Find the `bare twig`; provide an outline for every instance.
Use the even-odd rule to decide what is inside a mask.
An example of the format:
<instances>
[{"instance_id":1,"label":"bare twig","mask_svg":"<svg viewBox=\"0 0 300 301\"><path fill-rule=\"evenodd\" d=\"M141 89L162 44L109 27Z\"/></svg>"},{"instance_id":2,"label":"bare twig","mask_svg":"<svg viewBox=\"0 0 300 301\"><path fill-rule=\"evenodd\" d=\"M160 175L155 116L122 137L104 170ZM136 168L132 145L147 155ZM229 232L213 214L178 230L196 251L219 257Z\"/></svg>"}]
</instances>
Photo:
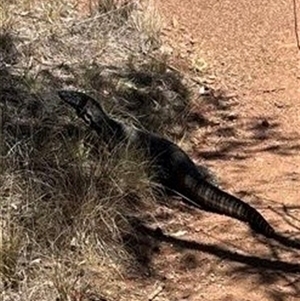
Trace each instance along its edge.
<instances>
[{"instance_id":1,"label":"bare twig","mask_svg":"<svg viewBox=\"0 0 300 301\"><path fill-rule=\"evenodd\" d=\"M293 5L294 21L294 28L296 40L298 50L300 51L300 41L298 29L298 24L297 11L297 7L296 0L293 0Z\"/></svg>"},{"instance_id":2,"label":"bare twig","mask_svg":"<svg viewBox=\"0 0 300 301\"><path fill-rule=\"evenodd\" d=\"M159 285L150 295L148 298L148 301L153 301L164 289L164 285Z\"/></svg>"}]
</instances>

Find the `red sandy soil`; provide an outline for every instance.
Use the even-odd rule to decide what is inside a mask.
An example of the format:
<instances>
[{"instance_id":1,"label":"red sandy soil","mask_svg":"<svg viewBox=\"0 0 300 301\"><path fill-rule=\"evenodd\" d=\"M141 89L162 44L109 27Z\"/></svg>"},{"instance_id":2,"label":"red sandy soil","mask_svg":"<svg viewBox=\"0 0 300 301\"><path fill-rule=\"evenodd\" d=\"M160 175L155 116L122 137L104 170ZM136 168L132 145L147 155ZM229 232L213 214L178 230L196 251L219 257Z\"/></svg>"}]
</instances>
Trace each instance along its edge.
<instances>
[{"instance_id":1,"label":"red sandy soil","mask_svg":"<svg viewBox=\"0 0 300 301\"><path fill-rule=\"evenodd\" d=\"M187 70L193 67L193 59L202 59L207 65L211 85L226 91L231 97L219 106L199 103L198 108L210 122L208 126L200 128L193 133L193 156L195 160L204 160L218 177L223 188L239 196L257 208L276 229L290 237L300 237L300 51L297 47L295 32L293 1L215 0L200 1L192 0L155 0L165 21L164 40L173 50L173 64ZM300 251L282 247L275 243L252 234L246 225L226 217L201 212L195 213L175 211L167 224L162 225L162 230L180 239L197 241L199 250L180 248L174 244L163 244L161 252L154 260L155 269L166 278L164 291L154 300L237 300L241 301L252 300L280 300L285 301L300 300L300 275L291 273L291 268L287 267L276 271L275 264L269 268L263 264L263 259L276 261L281 260L288 263L300 263ZM204 246L210 244L229 252L221 253ZM300 17L300 1L297 11ZM240 258L236 253L246 255Z\"/></svg>"},{"instance_id":2,"label":"red sandy soil","mask_svg":"<svg viewBox=\"0 0 300 301\"><path fill-rule=\"evenodd\" d=\"M238 1L220 0L155 0L158 8L165 21L164 34L164 43L173 50L172 64L188 73L196 65L193 60L205 62L210 86L225 91L229 98L214 104L200 102L195 105L209 122L209 126L201 127L192 133L193 157L196 161L204 161L216 175L224 189L241 197L260 211L275 229L289 237L300 239L300 52L296 44L293 2L281 0L265 1L244 0ZM158 225L164 232L174 238L171 242L160 242L160 252L154 256L151 266L156 278L128 280L128 288L136 291L137 299L159 301L165 300L242 301L285 301L300 300L300 272L293 273L293 264L300 264L300 251L279 244L251 233L248 226L236 220L214 214L174 208L158 208L170 217L160 219L157 212ZM182 244L182 240L196 242ZM300 1L297 13L300 17Z\"/></svg>"}]
</instances>

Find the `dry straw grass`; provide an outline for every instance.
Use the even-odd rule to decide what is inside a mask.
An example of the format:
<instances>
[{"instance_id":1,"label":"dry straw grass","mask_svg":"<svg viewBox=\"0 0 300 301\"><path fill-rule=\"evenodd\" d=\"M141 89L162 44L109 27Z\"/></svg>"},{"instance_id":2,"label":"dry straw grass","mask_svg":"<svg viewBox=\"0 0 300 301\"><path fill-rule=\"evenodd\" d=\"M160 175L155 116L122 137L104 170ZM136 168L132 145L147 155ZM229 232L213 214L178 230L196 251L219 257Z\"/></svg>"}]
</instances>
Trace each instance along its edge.
<instances>
[{"instance_id":1,"label":"dry straw grass","mask_svg":"<svg viewBox=\"0 0 300 301\"><path fill-rule=\"evenodd\" d=\"M124 151L124 147L117 148L110 154L93 133L74 117L73 112L58 99L55 92L59 87L81 88L101 98L106 109L122 118L151 130L163 129L169 135L176 126L174 122L180 119L187 103L188 94L178 74L170 73L165 62L147 60L145 55L159 50L161 22L153 5L131 1L87 1L87 9L82 11L82 2L57 0L47 1L20 0L16 1L1 1L0 63L1 157L0 191L1 209L0 273L1 277L0 289L2 300L120 300L138 300L137 296L128 294L122 280L126 269L137 271L138 264L125 238L134 237L132 219L144 219L153 206L153 195L148 174L148 164L136 150Z\"/></svg>"}]
</instances>

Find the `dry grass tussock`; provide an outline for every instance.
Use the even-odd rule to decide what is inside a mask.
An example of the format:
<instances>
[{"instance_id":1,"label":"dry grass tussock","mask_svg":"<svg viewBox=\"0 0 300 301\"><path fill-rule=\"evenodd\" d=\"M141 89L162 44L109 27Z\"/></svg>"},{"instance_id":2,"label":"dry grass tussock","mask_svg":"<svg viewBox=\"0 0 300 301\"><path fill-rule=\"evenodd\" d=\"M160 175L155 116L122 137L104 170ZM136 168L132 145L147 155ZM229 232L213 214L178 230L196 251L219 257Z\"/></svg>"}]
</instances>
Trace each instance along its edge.
<instances>
[{"instance_id":1,"label":"dry grass tussock","mask_svg":"<svg viewBox=\"0 0 300 301\"><path fill-rule=\"evenodd\" d=\"M107 110L130 122L151 130L164 130L164 134L171 135L176 128L179 133L185 132L180 126L186 117L185 110L188 103L188 92L179 75L169 70L163 59L148 59L149 55L164 58L161 53L159 36L161 23L152 5L131 1L124 3L118 1L88 2L90 8L83 13L77 1L39 1L22 0L18 1L1 1L0 61L1 157L0 184L1 216L0 267L2 300L101 300L115 299L120 300L139 299L124 293L126 289L122 281L126 271L138 271L137 252L130 252L126 238L134 236L132 220L150 218L154 202L151 181L147 175L148 164L136 150L125 151L121 145L110 154L97 138L58 98L55 91L60 88L80 88L101 99Z\"/></svg>"}]
</instances>

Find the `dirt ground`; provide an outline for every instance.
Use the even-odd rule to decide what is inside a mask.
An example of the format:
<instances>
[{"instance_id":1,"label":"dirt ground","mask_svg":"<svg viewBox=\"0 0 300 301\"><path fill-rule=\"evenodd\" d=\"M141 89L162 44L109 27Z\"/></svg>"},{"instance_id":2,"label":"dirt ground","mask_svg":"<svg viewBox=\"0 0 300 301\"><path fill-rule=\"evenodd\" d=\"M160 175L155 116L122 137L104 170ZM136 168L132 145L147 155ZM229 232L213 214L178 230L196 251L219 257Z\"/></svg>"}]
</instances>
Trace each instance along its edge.
<instances>
[{"instance_id":1,"label":"dirt ground","mask_svg":"<svg viewBox=\"0 0 300 301\"><path fill-rule=\"evenodd\" d=\"M198 128L191 134L191 155L196 162L204 162L217 177L219 184L226 190L242 198L259 210L276 230L293 239L300 238L300 89L300 52L297 48L293 2L280 0L268 1L237 1L155 0L165 23L163 34L164 43L174 66L195 77L205 78L209 87L226 92L217 102L203 102L201 96L194 106L205 117L206 125ZM162 301L230 301L234 300L245 301L287 301L300 300L300 251L261 237L251 232L248 226L231 218L205 212L186 209L176 205L169 208L159 207L154 214L157 222L154 226L160 227L164 234L159 243L159 251L153 255L148 276L126 279L126 288L131 296L135 295L137 300ZM121 300L128 300L122 293ZM300 2L297 11L300 17ZM151 246L144 253L151 252Z\"/></svg>"},{"instance_id":2,"label":"dirt ground","mask_svg":"<svg viewBox=\"0 0 300 301\"><path fill-rule=\"evenodd\" d=\"M193 134L193 159L204 161L217 176L222 187L247 201L258 209L279 232L293 238L300 237L300 73L300 56L295 37L293 2L280 0L268 1L235 1L157 0L158 7L165 20L164 41L173 52L173 65L188 71L199 62L211 76L206 77L212 87L225 90L229 97L220 103L200 103L199 108L209 122L208 126L196 130ZM241 301L264 300L300 300L300 278L299 273L300 251L285 247L251 233L246 225L229 218L204 212L194 213L175 209L171 213L171 217L160 225L164 232L173 237L162 244L159 254L154 257L153 267L158 275L158 295L152 300L237 300ZM300 17L300 1L297 12Z\"/></svg>"}]
</instances>

